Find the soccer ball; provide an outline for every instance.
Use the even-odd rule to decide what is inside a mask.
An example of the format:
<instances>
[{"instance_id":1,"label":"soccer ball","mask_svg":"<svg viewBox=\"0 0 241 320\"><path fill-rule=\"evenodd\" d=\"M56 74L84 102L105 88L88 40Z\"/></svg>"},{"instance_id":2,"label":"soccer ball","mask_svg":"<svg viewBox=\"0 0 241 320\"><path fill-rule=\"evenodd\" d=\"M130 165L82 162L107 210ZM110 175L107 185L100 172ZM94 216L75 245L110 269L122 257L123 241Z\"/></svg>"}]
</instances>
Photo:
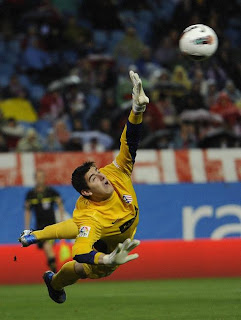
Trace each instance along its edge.
<instances>
[{"instance_id":1,"label":"soccer ball","mask_svg":"<svg viewBox=\"0 0 241 320\"><path fill-rule=\"evenodd\" d=\"M192 25L188 27L184 30L182 35L179 41L179 46L180 50L184 55L188 55L191 59L201 61L199 60L204 60L208 58L214 54L218 46L218 38L214 30L206 25L200 24L195 24L197 25Z\"/></svg>"}]
</instances>

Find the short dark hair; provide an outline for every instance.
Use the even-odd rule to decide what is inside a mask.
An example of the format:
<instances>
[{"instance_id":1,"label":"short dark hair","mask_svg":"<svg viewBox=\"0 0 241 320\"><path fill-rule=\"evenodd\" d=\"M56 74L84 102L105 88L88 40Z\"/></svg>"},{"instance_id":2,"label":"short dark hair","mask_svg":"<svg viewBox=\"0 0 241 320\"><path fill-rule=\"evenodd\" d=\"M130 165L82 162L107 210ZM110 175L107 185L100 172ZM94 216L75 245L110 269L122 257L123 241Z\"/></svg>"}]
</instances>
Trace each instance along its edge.
<instances>
[{"instance_id":1,"label":"short dark hair","mask_svg":"<svg viewBox=\"0 0 241 320\"><path fill-rule=\"evenodd\" d=\"M72 178L71 181L73 186L77 192L81 193L82 190L88 190L89 188L85 179L85 174L89 171L91 167L95 167L95 163L91 161L89 161L82 164L82 165L76 168L72 174ZM88 196L84 196L83 194L83 197L88 198Z\"/></svg>"}]
</instances>

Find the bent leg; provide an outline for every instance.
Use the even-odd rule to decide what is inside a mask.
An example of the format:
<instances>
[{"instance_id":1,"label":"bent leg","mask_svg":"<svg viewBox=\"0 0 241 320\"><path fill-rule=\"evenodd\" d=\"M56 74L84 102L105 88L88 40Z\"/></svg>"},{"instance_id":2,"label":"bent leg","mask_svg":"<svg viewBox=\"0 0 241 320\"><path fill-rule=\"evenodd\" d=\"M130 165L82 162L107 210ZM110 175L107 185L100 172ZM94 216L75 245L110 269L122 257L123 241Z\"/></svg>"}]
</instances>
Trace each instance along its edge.
<instances>
[{"instance_id":1,"label":"bent leg","mask_svg":"<svg viewBox=\"0 0 241 320\"><path fill-rule=\"evenodd\" d=\"M86 278L82 264L75 261L71 261L64 264L57 274L54 275L51 282L51 286L52 286L54 290L60 290L64 288L66 286L74 284L78 279L82 278Z\"/></svg>"},{"instance_id":2,"label":"bent leg","mask_svg":"<svg viewBox=\"0 0 241 320\"><path fill-rule=\"evenodd\" d=\"M36 240L41 240L62 239L75 239L78 234L78 228L76 224L74 223L72 219L68 219L68 220L55 224L46 227L42 230L33 231L32 234L38 239Z\"/></svg>"},{"instance_id":3,"label":"bent leg","mask_svg":"<svg viewBox=\"0 0 241 320\"><path fill-rule=\"evenodd\" d=\"M108 276L118 268L118 266L110 267L111 266L99 265L91 265L83 263L79 263L75 261L71 261L64 264L58 273L54 275L51 282L51 286L52 286L54 290L61 290L66 286L74 284L78 279L83 279L87 278L92 279L96 279Z\"/></svg>"}]
</instances>

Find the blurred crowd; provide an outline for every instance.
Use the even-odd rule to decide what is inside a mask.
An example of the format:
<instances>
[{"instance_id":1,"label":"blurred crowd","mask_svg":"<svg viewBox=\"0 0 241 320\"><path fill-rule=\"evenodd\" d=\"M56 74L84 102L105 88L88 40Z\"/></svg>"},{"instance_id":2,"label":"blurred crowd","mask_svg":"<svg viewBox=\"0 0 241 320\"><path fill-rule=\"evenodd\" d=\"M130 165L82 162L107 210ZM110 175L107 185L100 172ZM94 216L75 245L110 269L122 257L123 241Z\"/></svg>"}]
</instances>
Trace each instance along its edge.
<instances>
[{"instance_id":1,"label":"blurred crowd","mask_svg":"<svg viewBox=\"0 0 241 320\"><path fill-rule=\"evenodd\" d=\"M143 81L143 85L150 100L144 119L144 127L141 148L168 149L241 147L241 64L240 60L241 48L241 0L222 1L218 0L144 0L140 1L116 0L1 0L0 5L0 152L15 151L21 152L30 151L72 151L99 152L118 148L120 135L131 107L131 99L132 87L129 78L129 69L138 72ZM185 27L198 23L207 24L215 30L219 39L219 48L212 58L200 62L192 61L180 54L178 47L179 38Z\"/></svg>"}]
</instances>

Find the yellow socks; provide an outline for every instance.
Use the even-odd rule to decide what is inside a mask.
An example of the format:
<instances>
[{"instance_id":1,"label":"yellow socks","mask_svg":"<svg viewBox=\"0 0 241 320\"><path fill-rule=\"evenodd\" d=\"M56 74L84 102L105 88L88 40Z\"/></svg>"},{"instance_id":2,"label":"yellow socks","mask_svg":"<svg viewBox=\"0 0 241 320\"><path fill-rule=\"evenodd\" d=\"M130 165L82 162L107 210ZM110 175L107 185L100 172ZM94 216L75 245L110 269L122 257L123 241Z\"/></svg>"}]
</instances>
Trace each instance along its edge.
<instances>
[{"instance_id":1,"label":"yellow socks","mask_svg":"<svg viewBox=\"0 0 241 320\"><path fill-rule=\"evenodd\" d=\"M33 234L39 240L61 239L75 239L78 234L78 228L76 224L74 223L72 219L68 219L68 220L55 224L46 227L42 230L34 231Z\"/></svg>"},{"instance_id":2,"label":"yellow socks","mask_svg":"<svg viewBox=\"0 0 241 320\"><path fill-rule=\"evenodd\" d=\"M51 282L51 286L56 290L60 290L66 286L73 284L81 277L75 272L74 266L76 262L75 261L71 261L66 263L65 263L57 274L54 275Z\"/></svg>"}]
</instances>

